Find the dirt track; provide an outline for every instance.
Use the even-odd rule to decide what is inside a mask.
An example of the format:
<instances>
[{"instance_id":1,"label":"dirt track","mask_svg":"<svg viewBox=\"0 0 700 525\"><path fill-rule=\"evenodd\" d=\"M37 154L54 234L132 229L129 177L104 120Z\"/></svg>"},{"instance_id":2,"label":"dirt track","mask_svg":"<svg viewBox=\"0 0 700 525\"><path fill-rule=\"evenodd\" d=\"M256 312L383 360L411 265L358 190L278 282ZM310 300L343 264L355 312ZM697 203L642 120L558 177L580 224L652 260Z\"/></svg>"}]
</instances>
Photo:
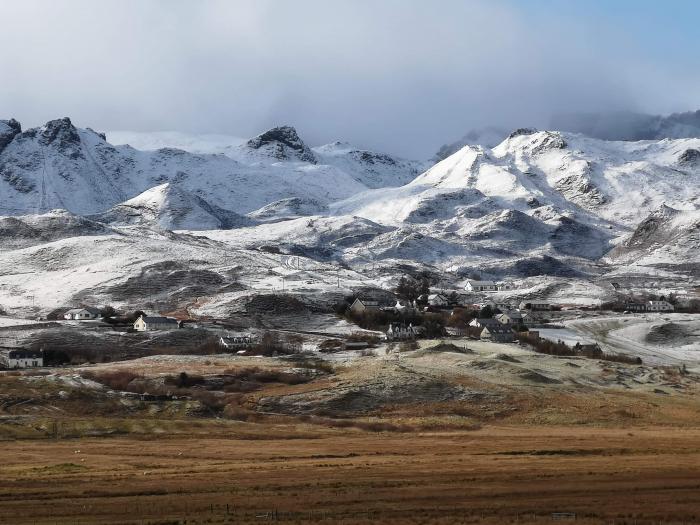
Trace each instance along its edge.
<instances>
[{"instance_id":1,"label":"dirt track","mask_svg":"<svg viewBox=\"0 0 700 525\"><path fill-rule=\"evenodd\" d=\"M700 430L660 428L630 429L491 427L470 432L431 434L381 434L308 428L303 439L292 439L302 428L287 435L282 427L261 428L257 439L232 439L224 437L145 440L118 438L4 443L3 463L0 469L0 523L255 523L272 520L275 510L278 521L297 523L322 521L334 523L550 523L554 512L576 513L576 523L696 523L700 522Z\"/></svg>"}]
</instances>

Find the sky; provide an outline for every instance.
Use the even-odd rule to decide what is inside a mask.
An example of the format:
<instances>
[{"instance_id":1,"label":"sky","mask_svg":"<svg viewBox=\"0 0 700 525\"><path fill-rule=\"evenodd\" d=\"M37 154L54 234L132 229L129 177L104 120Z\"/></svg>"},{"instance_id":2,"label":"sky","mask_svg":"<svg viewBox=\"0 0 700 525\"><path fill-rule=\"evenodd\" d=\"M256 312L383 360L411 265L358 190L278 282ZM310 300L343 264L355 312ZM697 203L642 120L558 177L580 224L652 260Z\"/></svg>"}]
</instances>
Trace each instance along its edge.
<instances>
[{"instance_id":1,"label":"sky","mask_svg":"<svg viewBox=\"0 0 700 525\"><path fill-rule=\"evenodd\" d=\"M76 125L101 130L172 131L253 136L275 125L290 124L312 146L336 140L412 158L427 158L442 144L458 139L471 129L487 126L546 128L553 114L577 111L632 111L663 113L700 109L700 36L696 30L700 1L595 0L197 0L0 0L0 118L17 118L26 129L54 118L69 116Z\"/></svg>"}]
</instances>

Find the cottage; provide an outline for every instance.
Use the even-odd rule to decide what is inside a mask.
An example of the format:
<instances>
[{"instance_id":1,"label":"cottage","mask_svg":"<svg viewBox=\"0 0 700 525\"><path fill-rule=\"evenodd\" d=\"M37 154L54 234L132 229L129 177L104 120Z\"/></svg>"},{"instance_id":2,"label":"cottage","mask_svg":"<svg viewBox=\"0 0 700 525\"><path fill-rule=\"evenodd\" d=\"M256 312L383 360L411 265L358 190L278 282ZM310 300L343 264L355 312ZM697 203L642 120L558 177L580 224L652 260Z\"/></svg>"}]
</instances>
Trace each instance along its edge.
<instances>
[{"instance_id":1,"label":"cottage","mask_svg":"<svg viewBox=\"0 0 700 525\"><path fill-rule=\"evenodd\" d=\"M427 299L427 303L431 306L436 307L443 307L448 305L448 298L441 294L430 294Z\"/></svg>"},{"instance_id":2,"label":"cottage","mask_svg":"<svg viewBox=\"0 0 700 525\"><path fill-rule=\"evenodd\" d=\"M646 305L646 309L651 312L668 311L673 311L674 309L673 305L666 301L648 301Z\"/></svg>"},{"instance_id":3,"label":"cottage","mask_svg":"<svg viewBox=\"0 0 700 525\"><path fill-rule=\"evenodd\" d=\"M495 319L491 318L477 318L472 320L469 324L469 326L478 328L493 327L498 327L496 328L502 327L501 323Z\"/></svg>"},{"instance_id":4,"label":"cottage","mask_svg":"<svg viewBox=\"0 0 700 525\"><path fill-rule=\"evenodd\" d=\"M98 308L86 307L84 308L78 308L69 310L63 315L64 319L69 320L92 320L100 318L101 312Z\"/></svg>"},{"instance_id":5,"label":"cottage","mask_svg":"<svg viewBox=\"0 0 700 525\"><path fill-rule=\"evenodd\" d=\"M502 324L510 326L513 325L518 325L523 323L523 316L520 312L516 311L507 311L502 313L495 316L495 319Z\"/></svg>"},{"instance_id":6,"label":"cottage","mask_svg":"<svg viewBox=\"0 0 700 525\"><path fill-rule=\"evenodd\" d=\"M521 310L528 310L547 311L553 309L553 305L550 303L542 301L524 301L520 303L519 308Z\"/></svg>"},{"instance_id":7,"label":"cottage","mask_svg":"<svg viewBox=\"0 0 700 525\"><path fill-rule=\"evenodd\" d=\"M448 336L462 337L468 335L468 331L466 326L448 326L444 328Z\"/></svg>"},{"instance_id":8,"label":"cottage","mask_svg":"<svg viewBox=\"0 0 700 525\"><path fill-rule=\"evenodd\" d=\"M243 349L252 348L254 341L253 337L249 335L239 335L237 336L222 336L219 341L219 345L225 349L236 350Z\"/></svg>"},{"instance_id":9,"label":"cottage","mask_svg":"<svg viewBox=\"0 0 700 525\"><path fill-rule=\"evenodd\" d=\"M350 311L356 314L364 313L367 311L375 311L380 309L379 301L375 300L365 299L356 298L349 308Z\"/></svg>"},{"instance_id":10,"label":"cottage","mask_svg":"<svg viewBox=\"0 0 700 525\"><path fill-rule=\"evenodd\" d=\"M475 292L496 291L497 289L496 284L492 281L486 281L468 280L464 288L468 291Z\"/></svg>"},{"instance_id":11,"label":"cottage","mask_svg":"<svg viewBox=\"0 0 700 525\"><path fill-rule=\"evenodd\" d=\"M0 365L6 368L14 369L23 368L43 367L43 351L39 350L15 349L0 351Z\"/></svg>"},{"instance_id":12,"label":"cottage","mask_svg":"<svg viewBox=\"0 0 700 525\"><path fill-rule=\"evenodd\" d=\"M404 323L397 323L391 323L386 333L386 338L391 341L398 340L404 340L415 339L418 334L418 330L412 326L412 324L405 325Z\"/></svg>"},{"instance_id":13,"label":"cottage","mask_svg":"<svg viewBox=\"0 0 700 525\"><path fill-rule=\"evenodd\" d=\"M484 341L488 341L500 343L512 343L515 339L515 335L513 331L497 322L498 326L484 327L480 335L480 339Z\"/></svg>"},{"instance_id":14,"label":"cottage","mask_svg":"<svg viewBox=\"0 0 700 525\"><path fill-rule=\"evenodd\" d=\"M180 323L176 319L158 316L144 316L142 315L135 321L133 326L136 331L143 331L166 330L178 329L180 327Z\"/></svg>"},{"instance_id":15,"label":"cottage","mask_svg":"<svg viewBox=\"0 0 700 525\"><path fill-rule=\"evenodd\" d=\"M647 310L647 306L645 303L635 302L630 302L625 304L625 309L630 312L644 312Z\"/></svg>"},{"instance_id":16,"label":"cottage","mask_svg":"<svg viewBox=\"0 0 700 525\"><path fill-rule=\"evenodd\" d=\"M508 291L516 289L516 285L512 282L507 281L503 281L496 284L496 287L498 291Z\"/></svg>"}]
</instances>

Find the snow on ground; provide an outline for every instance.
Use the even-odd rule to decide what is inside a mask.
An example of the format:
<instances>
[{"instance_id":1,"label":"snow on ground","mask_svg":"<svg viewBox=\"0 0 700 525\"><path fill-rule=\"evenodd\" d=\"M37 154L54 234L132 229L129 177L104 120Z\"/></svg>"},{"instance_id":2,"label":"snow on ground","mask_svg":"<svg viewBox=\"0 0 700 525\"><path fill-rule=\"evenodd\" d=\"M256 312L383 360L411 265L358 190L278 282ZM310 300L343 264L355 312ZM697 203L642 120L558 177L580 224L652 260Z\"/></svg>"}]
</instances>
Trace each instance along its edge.
<instances>
[{"instance_id":1,"label":"snow on ground","mask_svg":"<svg viewBox=\"0 0 700 525\"><path fill-rule=\"evenodd\" d=\"M651 364L661 364L700 363L700 317L692 314L662 314L631 315L577 319L563 322L566 327L586 337L590 337L599 343L604 351L637 356ZM671 324L671 334L678 334L678 339L671 338L667 343L656 343L648 341L648 335L660 326Z\"/></svg>"}]
</instances>

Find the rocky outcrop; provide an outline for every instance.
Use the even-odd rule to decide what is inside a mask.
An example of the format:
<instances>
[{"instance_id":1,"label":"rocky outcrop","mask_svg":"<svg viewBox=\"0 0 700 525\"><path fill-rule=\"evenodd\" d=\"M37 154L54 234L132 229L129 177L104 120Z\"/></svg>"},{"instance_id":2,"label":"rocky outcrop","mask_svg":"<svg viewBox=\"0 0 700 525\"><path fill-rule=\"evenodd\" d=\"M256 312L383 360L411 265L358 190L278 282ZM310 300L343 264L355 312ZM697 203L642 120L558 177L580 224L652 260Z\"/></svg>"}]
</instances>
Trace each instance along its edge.
<instances>
[{"instance_id":1,"label":"rocky outcrop","mask_svg":"<svg viewBox=\"0 0 700 525\"><path fill-rule=\"evenodd\" d=\"M249 140L246 144L247 147L256 150L265 150L273 157L279 160L298 160L315 164L317 161L311 149L301 140L297 133L296 129L290 126L283 126L273 128Z\"/></svg>"},{"instance_id":2,"label":"rocky outcrop","mask_svg":"<svg viewBox=\"0 0 700 525\"><path fill-rule=\"evenodd\" d=\"M17 135L21 133L21 126L19 122L14 119L8 120L0 120L0 154L3 150Z\"/></svg>"}]
</instances>

